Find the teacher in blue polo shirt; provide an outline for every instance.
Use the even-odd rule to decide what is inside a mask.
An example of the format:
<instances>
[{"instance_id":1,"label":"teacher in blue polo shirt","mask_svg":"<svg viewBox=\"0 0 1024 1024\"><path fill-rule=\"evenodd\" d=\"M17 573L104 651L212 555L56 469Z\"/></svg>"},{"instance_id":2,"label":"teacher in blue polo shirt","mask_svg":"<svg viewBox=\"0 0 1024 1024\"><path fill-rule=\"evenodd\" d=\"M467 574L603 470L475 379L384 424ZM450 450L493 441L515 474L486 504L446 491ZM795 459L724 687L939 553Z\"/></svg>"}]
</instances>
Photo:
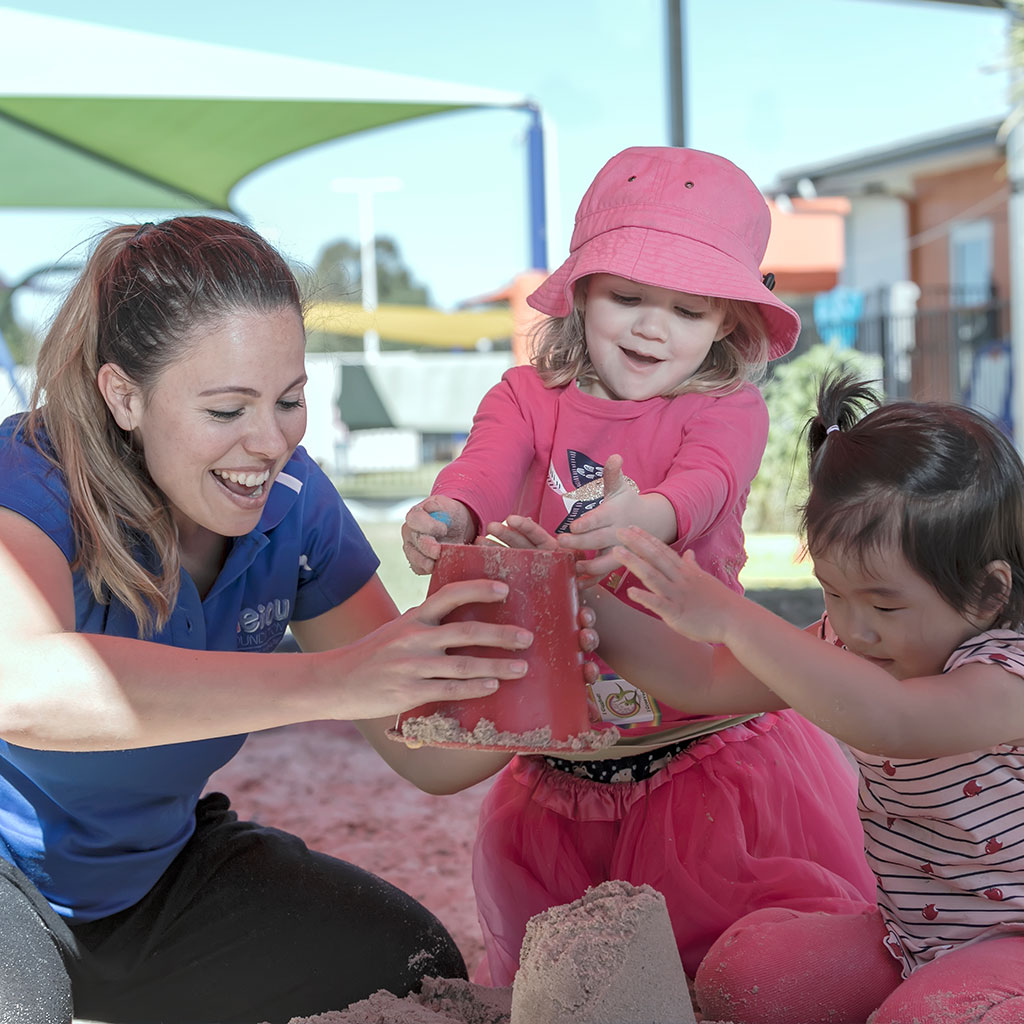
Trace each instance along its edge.
<instances>
[{"instance_id":1,"label":"teacher in blue polo shirt","mask_svg":"<svg viewBox=\"0 0 1024 1024\"><path fill-rule=\"evenodd\" d=\"M245 226L211 217L180 217L157 224L114 227L99 240L42 345L32 411L0 427L0 1023L63 1024L74 1015L114 1022L275 1022L341 1008L383 987L404 996L425 976L466 977L462 958L440 923L406 894L356 867L307 849L298 838L236 818L223 794L201 795L209 776L238 752L248 731L317 719L353 719L395 767L436 792L456 789L495 770L495 755L481 752L413 751L382 736L395 714L430 700L480 696L526 670L520 652L532 638L517 627L439 621L460 603L503 599L504 585L489 582L452 584L400 617L376 575L378 560L329 481L299 445L304 431L304 331L297 283L280 254ZM473 659L445 654L468 643L502 647L507 659ZM289 623L304 654L259 657L273 652Z\"/></svg>"}]
</instances>

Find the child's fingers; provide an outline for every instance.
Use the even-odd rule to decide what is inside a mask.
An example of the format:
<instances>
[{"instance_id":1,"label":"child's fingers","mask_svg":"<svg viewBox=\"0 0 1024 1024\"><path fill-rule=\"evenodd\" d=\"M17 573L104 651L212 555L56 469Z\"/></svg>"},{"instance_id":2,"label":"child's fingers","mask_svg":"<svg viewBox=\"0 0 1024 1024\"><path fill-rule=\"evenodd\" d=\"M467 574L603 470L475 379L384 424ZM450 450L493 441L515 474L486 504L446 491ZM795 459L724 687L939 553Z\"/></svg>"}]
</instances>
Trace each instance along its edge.
<instances>
[{"instance_id":1,"label":"child's fingers","mask_svg":"<svg viewBox=\"0 0 1024 1024\"><path fill-rule=\"evenodd\" d=\"M676 560L678 556L670 547L639 527L635 526L627 526L616 531L616 538L618 543L640 556L653 563L666 559Z\"/></svg>"},{"instance_id":2,"label":"child's fingers","mask_svg":"<svg viewBox=\"0 0 1024 1024\"><path fill-rule=\"evenodd\" d=\"M524 549L552 549L556 547L556 541L547 531L526 517L510 516L504 523L494 522L488 523L486 529L487 534L509 547Z\"/></svg>"},{"instance_id":3,"label":"child's fingers","mask_svg":"<svg viewBox=\"0 0 1024 1024\"><path fill-rule=\"evenodd\" d=\"M421 504L409 510L402 528L403 538L408 539L420 547L419 538L424 537L438 542L448 534L451 520L449 516L447 522L436 517L442 513L437 509L433 514Z\"/></svg>"},{"instance_id":4,"label":"child's fingers","mask_svg":"<svg viewBox=\"0 0 1024 1024\"><path fill-rule=\"evenodd\" d=\"M553 548L557 546L557 542L554 536L538 523L529 517L514 515L507 516L506 522L511 528L517 531L530 542L533 546L543 548Z\"/></svg>"},{"instance_id":5,"label":"child's fingers","mask_svg":"<svg viewBox=\"0 0 1024 1024\"><path fill-rule=\"evenodd\" d=\"M610 573L619 568L622 564L614 554L614 549L609 549L589 559L579 559L576 564L576 572L579 577L594 579L602 579Z\"/></svg>"},{"instance_id":6,"label":"child's fingers","mask_svg":"<svg viewBox=\"0 0 1024 1024\"><path fill-rule=\"evenodd\" d=\"M628 597L633 601L642 607L659 614L659 605L664 606L664 600L652 592L633 586L629 586L626 592Z\"/></svg>"},{"instance_id":7,"label":"child's fingers","mask_svg":"<svg viewBox=\"0 0 1024 1024\"><path fill-rule=\"evenodd\" d=\"M606 459L602 475L604 495L605 499L610 498L627 486L623 471L623 460L621 455L615 454Z\"/></svg>"},{"instance_id":8,"label":"child's fingers","mask_svg":"<svg viewBox=\"0 0 1024 1024\"><path fill-rule=\"evenodd\" d=\"M558 544L564 548L577 551L595 550L600 551L610 550L617 542L617 532L614 526L599 528L593 528L586 532L562 533L558 535Z\"/></svg>"},{"instance_id":9,"label":"child's fingers","mask_svg":"<svg viewBox=\"0 0 1024 1024\"><path fill-rule=\"evenodd\" d=\"M613 558L641 581L648 590L655 592L660 592L670 584L670 580L658 565L653 564L624 546L618 545L611 552Z\"/></svg>"}]
</instances>

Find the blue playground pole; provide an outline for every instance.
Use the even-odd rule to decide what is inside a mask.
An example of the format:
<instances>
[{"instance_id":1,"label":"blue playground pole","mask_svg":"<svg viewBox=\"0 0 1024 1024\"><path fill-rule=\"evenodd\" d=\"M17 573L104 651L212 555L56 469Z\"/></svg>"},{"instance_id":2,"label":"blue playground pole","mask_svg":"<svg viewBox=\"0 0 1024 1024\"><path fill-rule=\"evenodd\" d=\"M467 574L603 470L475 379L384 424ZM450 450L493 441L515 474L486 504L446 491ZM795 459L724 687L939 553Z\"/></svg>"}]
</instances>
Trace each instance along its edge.
<instances>
[{"instance_id":1,"label":"blue playground pole","mask_svg":"<svg viewBox=\"0 0 1024 1024\"><path fill-rule=\"evenodd\" d=\"M529 222L531 269L547 270L548 266L546 211L546 192L544 166L544 143L542 122L540 110L535 104L529 103L524 107L531 119L528 135Z\"/></svg>"}]
</instances>

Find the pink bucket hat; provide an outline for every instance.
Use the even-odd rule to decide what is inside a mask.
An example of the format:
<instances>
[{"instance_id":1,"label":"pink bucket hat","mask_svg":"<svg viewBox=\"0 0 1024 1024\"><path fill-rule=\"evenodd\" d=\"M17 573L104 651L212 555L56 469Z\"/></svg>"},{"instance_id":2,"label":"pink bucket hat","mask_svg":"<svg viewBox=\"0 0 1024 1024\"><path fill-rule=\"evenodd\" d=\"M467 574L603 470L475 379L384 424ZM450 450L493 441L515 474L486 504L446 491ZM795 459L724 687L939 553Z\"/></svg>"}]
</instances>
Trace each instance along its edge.
<instances>
[{"instance_id":1,"label":"pink bucket hat","mask_svg":"<svg viewBox=\"0 0 1024 1024\"><path fill-rule=\"evenodd\" d=\"M567 316L572 309L574 283L589 274L606 273L674 291L753 302L759 306L770 339L769 358L776 359L793 349L800 330L799 315L764 286L760 267L770 234L770 213L764 198L749 177L728 159L706 152L674 147L629 147L611 158L600 171L582 199L576 215L569 258L526 299L533 308L555 317Z\"/></svg>"}]
</instances>

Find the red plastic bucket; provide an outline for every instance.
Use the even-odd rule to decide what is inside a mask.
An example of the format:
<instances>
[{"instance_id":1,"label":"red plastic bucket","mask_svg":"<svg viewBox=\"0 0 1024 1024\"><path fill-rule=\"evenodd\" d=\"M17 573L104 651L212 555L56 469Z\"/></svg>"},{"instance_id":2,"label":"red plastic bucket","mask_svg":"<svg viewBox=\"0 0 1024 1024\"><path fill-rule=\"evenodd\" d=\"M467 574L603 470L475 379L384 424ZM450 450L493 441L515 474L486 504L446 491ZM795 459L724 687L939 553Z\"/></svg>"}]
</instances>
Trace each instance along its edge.
<instances>
[{"instance_id":1,"label":"red plastic bucket","mask_svg":"<svg viewBox=\"0 0 1024 1024\"><path fill-rule=\"evenodd\" d=\"M524 658L529 666L521 679L503 681L495 693L477 699L428 703L400 715L390 737L414 746L420 745L520 751L595 750L612 744L619 735L615 728L595 730L590 718L578 638L578 601L574 555L570 552L490 546L444 544L428 588L428 596L449 582L483 578L505 581L510 591L504 602L468 604L456 609L445 621L470 620L523 626L535 634L531 648L521 652L479 647L460 648L458 652L481 657Z\"/></svg>"}]
</instances>

